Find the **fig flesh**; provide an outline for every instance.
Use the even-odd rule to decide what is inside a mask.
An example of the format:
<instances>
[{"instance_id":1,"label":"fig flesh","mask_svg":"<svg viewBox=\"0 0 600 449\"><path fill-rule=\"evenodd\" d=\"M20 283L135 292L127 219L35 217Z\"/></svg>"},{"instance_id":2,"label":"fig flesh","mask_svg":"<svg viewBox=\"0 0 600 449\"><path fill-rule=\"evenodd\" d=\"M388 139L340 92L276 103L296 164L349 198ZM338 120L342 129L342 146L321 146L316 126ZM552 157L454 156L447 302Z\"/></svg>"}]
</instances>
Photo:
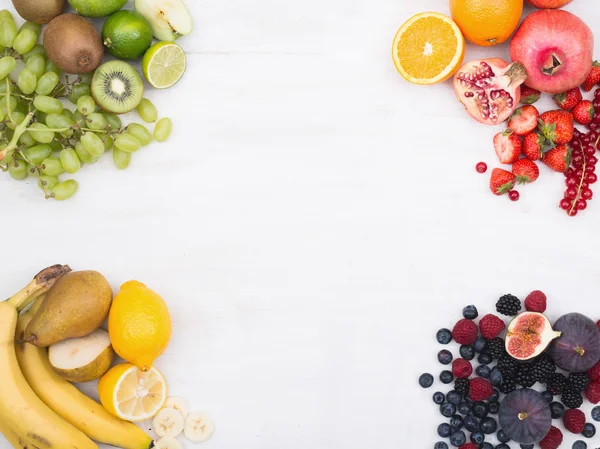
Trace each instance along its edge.
<instances>
[{"instance_id":1,"label":"fig flesh","mask_svg":"<svg viewBox=\"0 0 600 449\"><path fill-rule=\"evenodd\" d=\"M540 393L530 388L523 388L514 391L505 396L500 405L498 418L501 427L510 438L517 443L524 444L532 444L541 441L548 433L551 427L552 423L551 409L548 403Z\"/></svg>"},{"instance_id":2,"label":"fig flesh","mask_svg":"<svg viewBox=\"0 0 600 449\"><path fill-rule=\"evenodd\" d=\"M508 354L512 357L518 360L529 360L541 354L548 346L552 341L562 334L553 329L550 322L546 316L540 313L534 312L524 312L515 317L508 326L505 344Z\"/></svg>"},{"instance_id":3,"label":"fig flesh","mask_svg":"<svg viewBox=\"0 0 600 449\"><path fill-rule=\"evenodd\" d=\"M559 318L554 324L555 329L562 332L561 337L554 341L549 349L549 353L555 362L557 366L568 372L577 373L586 371L593 367L600 359L600 329L593 320L579 313L569 313Z\"/></svg>"}]
</instances>

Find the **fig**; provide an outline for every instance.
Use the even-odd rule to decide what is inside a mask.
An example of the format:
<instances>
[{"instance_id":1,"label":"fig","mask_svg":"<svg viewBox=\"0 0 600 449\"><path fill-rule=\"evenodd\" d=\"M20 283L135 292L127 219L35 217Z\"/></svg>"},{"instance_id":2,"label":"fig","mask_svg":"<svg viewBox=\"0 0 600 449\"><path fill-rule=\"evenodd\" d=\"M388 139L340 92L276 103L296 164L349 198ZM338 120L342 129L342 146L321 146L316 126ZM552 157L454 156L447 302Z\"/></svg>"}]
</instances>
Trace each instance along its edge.
<instances>
[{"instance_id":1,"label":"fig","mask_svg":"<svg viewBox=\"0 0 600 449\"><path fill-rule=\"evenodd\" d=\"M555 329L562 332L561 337L554 341L549 348L549 353L555 362L557 366L568 372L577 373L586 371L593 367L600 359L600 329L593 320L579 313L570 313L560 317L554 324Z\"/></svg>"},{"instance_id":2,"label":"fig","mask_svg":"<svg viewBox=\"0 0 600 449\"><path fill-rule=\"evenodd\" d=\"M514 391L505 396L500 405L498 418L501 427L508 437L517 443L524 444L532 444L541 441L548 433L551 427L552 423L551 409L548 403L540 393L530 388L523 388Z\"/></svg>"},{"instance_id":3,"label":"fig","mask_svg":"<svg viewBox=\"0 0 600 449\"><path fill-rule=\"evenodd\" d=\"M535 312L525 312L520 314L511 321L507 329L507 334L505 342L506 351L512 357L518 360L529 360L541 354L553 340L560 336L561 332L554 331L551 324L545 315Z\"/></svg>"}]
</instances>

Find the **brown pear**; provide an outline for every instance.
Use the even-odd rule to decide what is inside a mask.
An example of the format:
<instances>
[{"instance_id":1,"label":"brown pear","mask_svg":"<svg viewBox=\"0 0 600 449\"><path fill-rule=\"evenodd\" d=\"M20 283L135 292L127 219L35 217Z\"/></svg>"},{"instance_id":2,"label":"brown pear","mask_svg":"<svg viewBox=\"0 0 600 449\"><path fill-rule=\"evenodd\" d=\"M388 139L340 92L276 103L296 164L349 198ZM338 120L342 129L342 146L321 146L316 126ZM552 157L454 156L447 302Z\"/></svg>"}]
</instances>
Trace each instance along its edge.
<instances>
[{"instance_id":1,"label":"brown pear","mask_svg":"<svg viewBox=\"0 0 600 449\"><path fill-rule=\"evenodd\" d=\"M60 278L47 293L44 302L27 327L25 334L25 340L39 347L47 347L58 342L71 338L83 337L98 329L107 317L112 301L112 290L106 279L99 273L95 271L80 271L69 273Z\"/></svg>"}]
</instances>

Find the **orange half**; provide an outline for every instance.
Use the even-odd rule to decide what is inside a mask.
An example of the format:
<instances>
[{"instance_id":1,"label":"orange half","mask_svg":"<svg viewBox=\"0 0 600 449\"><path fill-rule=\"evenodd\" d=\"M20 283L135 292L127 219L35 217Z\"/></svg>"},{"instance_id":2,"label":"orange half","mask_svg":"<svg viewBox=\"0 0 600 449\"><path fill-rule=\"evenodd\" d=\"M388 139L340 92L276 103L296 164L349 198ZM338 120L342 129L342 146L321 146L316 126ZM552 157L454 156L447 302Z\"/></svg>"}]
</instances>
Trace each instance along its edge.
<instances>
[{"instance_id":1,"label":"orange half","mask_svg":"<svg viewBox=\"0 0 600 449\"><path fill-rule=\"evenodd\" d=\"M456 72L463 62L465 47L465 40L459 28L451 18L443 14L432 12L426 12L414 16L401 26L396 35L393 43L392 54L394 63L399 73L408 81L416 84L427 85L438 83L447 80Z\"/></svg>"}]
</instances>

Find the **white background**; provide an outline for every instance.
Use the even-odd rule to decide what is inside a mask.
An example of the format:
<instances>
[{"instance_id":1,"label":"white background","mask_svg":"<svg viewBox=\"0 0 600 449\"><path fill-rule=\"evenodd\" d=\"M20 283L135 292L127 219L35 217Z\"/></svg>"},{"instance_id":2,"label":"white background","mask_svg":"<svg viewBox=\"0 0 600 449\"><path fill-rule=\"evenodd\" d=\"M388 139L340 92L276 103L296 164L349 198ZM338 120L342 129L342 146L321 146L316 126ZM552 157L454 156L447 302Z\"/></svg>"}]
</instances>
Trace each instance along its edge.
<instances>
[{"instance_id":1,"label":"white background","mask_svg":"<svg viewBox=\"0 0 600 449\"><path fill-rule=\"evenodd\" d=\"M396 29L413 14L429 9L449 13L446 0L305 0L297 2L270 0L188 0L196 24L194 35L180 40L188 55L189 69L180 83L169 91L148 90L147 95L175 125L171 141L152 145L136 154L129 170L118 173L109 157L77 174L81 189L72 200L62 203L44 200L34 181L17 182L0 175L1 212L3 231L0 261L5 297L22 287L41 268L52 263L68 263L75 269L95 269L103 273L117 290L121 283L135 277L164 296L173 315L174 335L168 351L156 364L166 374L172 393L187 396L193 409L207 410L216 418L217 432L203 447L225 449L363 449L432 448L441 417L430 399L436 388L424 391L416 383L421 371L437 372L435 330L453 325L465 304L476 303L482 312L491 311L498 296L510 292L523 296L536 287L548 292L551 319L566 311L580 311L600 319L598 302L600 205L593 201L586 212L572 219L556 207L564 188L563 177L543 167L540 181L521 190L521 201L514 203L490 194L487 175L478 175L473 168L480 159L495 167L492 137L499 130L479 125L467 116L448 83L431 87L410 86L395 72L389 52ZM582 16L595 31L600 29L600 10L594 0L576 0L568 9ZM507 46L484 49L469 45L466 57L507 56Z\"/></svg>"}]
</instances>

